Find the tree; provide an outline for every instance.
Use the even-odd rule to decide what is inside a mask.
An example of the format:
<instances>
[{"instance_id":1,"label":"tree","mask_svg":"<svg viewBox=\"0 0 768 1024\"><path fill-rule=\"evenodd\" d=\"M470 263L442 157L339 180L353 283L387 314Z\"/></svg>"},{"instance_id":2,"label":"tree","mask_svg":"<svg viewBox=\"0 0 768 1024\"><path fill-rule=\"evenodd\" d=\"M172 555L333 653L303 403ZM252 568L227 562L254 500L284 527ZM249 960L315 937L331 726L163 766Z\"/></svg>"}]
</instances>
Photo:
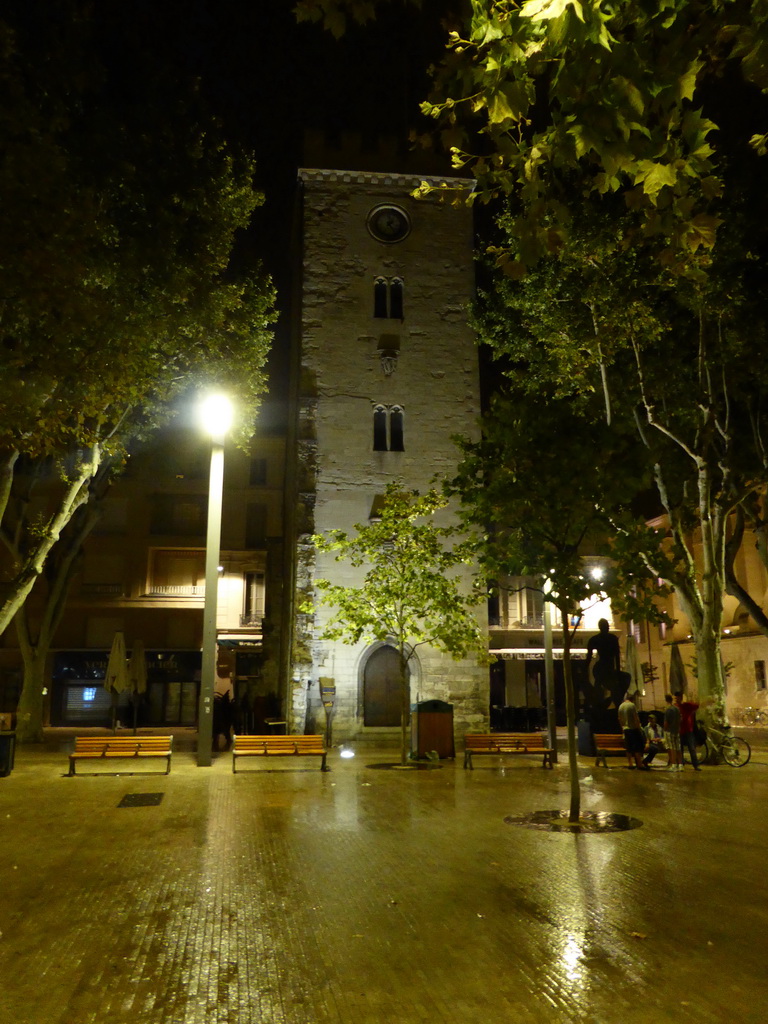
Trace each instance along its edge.
<instances>
[{"instance_id":1,"label":"tree","mask_svg":"<svg viewBox=\"0 0 768 1024\"><path fill-rule=\"evenodd\" d=\"M573 216L568 233L555 256L541 258L521 281L497 280L478 319L481 337L514 362L510 374L521 389L538 396L549 387L585 413L594 406L595 391L604 394L604 434L635 428L665 528L662 532L627 514L610 517L616 546L644 561L647 571L675 588L694 634L701 696L713 696L715 714L723 715L724 700L720 640L723 599L727 584L727 548L733 515L741 507L753 508L755 495L766 480L761 424L766 412L766 376L752 354L765 341L768 311L759 282L765 270L758 233L752 229L756 207L738 200L735 188L727 221L712 252L698 261L702 276L671 274L659 258L658 241L638 239L640 221L612 200L586 200ZM731 547L741 539L733 533ZM510 228L503 215L500 226Z\"/></svg>"},{"instance_id":2,"label":"tree","mask_svg":"<svg viewBox=\"0 0 768 1024\"><path fill-rule=\"evenodd\" d=\"M485 637L471 609L484 596L467 592L458 571L471 557L463 543L449 543L455 532L451 527L437 525L434 517L448 504L434 489L425 494L406 490L397 481L387 485L379 519L357 526L353 537L335 529L313 539L319 550L335 552L336 561L344 560L365 573L359 586L342 586L324 578L316 581L322 602L337 609L322 631L322 638L354 643L390 642L398 649L401 698L401 762L405 766L408 756L408 725L410 717L409 665L420 645L430 645L459 658L473 652L481 659L485 654Z\"/></svg>"},{"instance_id":3,"label":"tree","mask_svg":"<svg viewBox=\"0 0 768 1024\"><path fill-rule=\"evenodd\" d=\"M105 462L118 464L128 444L164 422L180 395L202 385L227 385L240 405L243 436L250 432L263 381L274 293L261 270L235 267L232 258L237 236L263 199L253 186L253 157L222 139L215 122L197 101L194 83L144 52L134 52L135 67L104 60L104 25L76 3L54 3L38 21L20 4L11 4L0 24L4 95L0 115L5 143L0 179L0 257L4 286L0 370L7 383L0 397L0 537L8 553L0 594L0 634L19 611L65 526L90 497L91 486ZM45 482L31 501L25 499L27 481Z\"/></svg>"},{"instance_id":4,"label":"tree","mask_svg":"<svg viewBox=\"0 0 768 1024\"><path fill-rule=\"evenodd\" d=\"M703 5L693 0L670 0L658 6L630 0L610 5L590 0L487 0L472 4L471 13L448 36L445 59L435 71L433 96L422 107L458 168L470 170L477 182L472 201L490 204L498 230L487 249L497 269L495 322L485 321L483 335L498 354L511 355L535 389L557 388L570 397L602 389L608 419L623 412L634 416L669 528L666 538L637 524L619 527L625 547L630 541L677 589L696 638L700 686L723 709L723 681L718 645L725 585L738 594L738 584L727 564L745 514L756 524L754 497L767 477L761 442L764 380L753 356L765 337L764 281L766 246L761 161L767 147L768 22L762 0L732 0ZM349 0L306 0L306 14L341 32L345 18L366 21L377 5ZM701 572L693 556L693 536L701 540ZM735 512L736 532L727 533Z\"/></svg>"},{"instance_id":5,"label":"tree","mask_svg":"<svg viewBox=\"0 0 768 1024\"><path fill-rule=\"evenodd\" d=\"M573 396L601 389L606 397L606 420L617 413L634 417L668 526L667 538L638 524L616 524L622 542L676 588L695 635L701 695L714 697L714 714L724 714L724 690L719 645L729 520L766 480L760 438L765 383L752 355L765 337L766 312L762 284L766 251L759 162L765 150L766 28L763 5L749 0L703 5L681 0L651 6L632 0L610 6L577 0L474 3L469 23L450 37L447 56L435 79L435 96L422 109L436 120L457 166L469 166L478 180L477 199L496 204L498 236L488 250L497 269L495 311L484 338L524 366L535 389L553 387ZM693 538L700 544L701 563L694 557Z\"/></svg>"},{"instance_id":6,"label":"tree","mask_svg":"<svg viewBox=\"0 0 768 1024\"><path fill-rule=\"evenodd\" d=\"M26 600L20 607L13 618L23 662L23 684L17 708L17 738L19 742L37 742L43 739L43 699L46 683L46 664L55 633L62 616L73 577L80 565L83 545L99 521L105 496L115 471L114 461L108 458L103 461L90 483L88 500L75 511L63 529L60 538L46 560L42 571L32 590L44 591L43 605L36 622L32 618ZM27 480L27 501L32 489L32 480Z\"/></svg>"},{"instance_id":7,"label":"tree","mask_svg":"<svg viewBox=\"0 0 768 1024\"><path fill-rule=\"evenodd\" d=\"M618 513L626 506L626 479L631 476L634 444L631 438L607 434L597 417L589 421L566 401L536 397L535 402L520 393L497 398L484 422L481 442L458 441L464 454L456 476L445 484L448 495L459 496L461 521L472 534L482 583L510 576L537 576L542 582L543 598L557 609L562 639L571 795L568 821L578 822L580 813L580 792L577 766L575 700L571 660L572 640L586 602L606 593L627 616L657 615L651 600L656 588L636 560L628 556L598 583L586 570L585 555L614 554L607 542L611 513Z\"/></svg>"},{"instance_id":8,"label":"tree","mask_svg":"<svg viewBox=\"0 0 768 1024\"><path fill-rule=\"evenodd\" d=\"M514 235L497 255L506 273L518 278L543 255L556 251L569 230L569 182L576 176L578 197L618 195L642 216L647 232L666 238L669 259L712 246L721 220L716 209L734 133L760 153L765 150L765 106L760 97L768 87L768 29L762 0L724 0L704 5L692 0L669 0L661 5L628 0L609 5L593 0L488 0L472 4L472 13L459 31L450 32L445 60L436 70L434 96L421 109L436 121L444 144L451 149L456 167L470 167L478 182L476 197L485 201L500 198L514 201Z\"/></svg>"}]
</instances>

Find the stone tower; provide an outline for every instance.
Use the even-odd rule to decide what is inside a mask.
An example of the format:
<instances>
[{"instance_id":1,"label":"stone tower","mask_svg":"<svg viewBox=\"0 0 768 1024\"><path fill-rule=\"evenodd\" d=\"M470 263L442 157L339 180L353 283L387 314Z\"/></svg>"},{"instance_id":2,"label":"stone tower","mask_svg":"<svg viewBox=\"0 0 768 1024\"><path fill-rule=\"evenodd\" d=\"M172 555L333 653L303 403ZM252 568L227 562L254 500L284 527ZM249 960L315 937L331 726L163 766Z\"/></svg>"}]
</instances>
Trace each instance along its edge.
<instances>
[{"instance_id":1,"label":"stone tower","mask_svg":"<svg viewBox=\"0 0 768 1024\"><path fill-rule=\"evenodd\" d=\"M448 474L458 462L452 434L475 434L480 411L478 351L467 317L474 286L472 216L466 204L441 203L435 195L417 200L410 195L423 179L410 175L331 170L301 170L302 274L294 372L294 390L297 451L293 532L296 536L296 594L300 600L313 594L313 580L319 576L354 585L356 570L314 550L310 536L332 528L347 531L369 519L388 481L401 478L407 487L427 490L435 476ZM398 732L395 650L387 645L347 645L318 639L329 610L319 606L313 614L296 613L288 706L289 729L323 731L324 721L320 705L320 681L333 681L336 691L333 741L370 736L375 740ZM488 671L471 660L457 662L431 648L420 648L411 671L411 701L438 698L453 703L455 732L485 726L488 716ZM440 190L466 190L470 185L461 179L428 178Z\"/></svg>"}]
</instances>

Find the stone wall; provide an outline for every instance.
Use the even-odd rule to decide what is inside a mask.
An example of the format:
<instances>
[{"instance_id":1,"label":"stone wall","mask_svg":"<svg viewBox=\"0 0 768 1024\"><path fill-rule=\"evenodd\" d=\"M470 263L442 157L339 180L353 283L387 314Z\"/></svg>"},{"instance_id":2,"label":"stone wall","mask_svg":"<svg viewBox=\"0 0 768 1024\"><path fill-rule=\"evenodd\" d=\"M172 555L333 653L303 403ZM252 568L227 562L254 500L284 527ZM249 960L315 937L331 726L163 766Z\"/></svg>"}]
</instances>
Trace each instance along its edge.
<instances>
[{"instance_id":1,"label":"stone wall","mask_svg":"<svg viewBox=\"0 0 768 1024\"><path fill-rule=\"evenodd\" d=\"M480 409L477 347L467 316L474 289L471 214L467 206L412 199L410 193L420 179L333 171L303 171L304 208L299 447L300 499L304 522L300 535L299 592L309 594L313 578L328 577L339 583L355 584L360 570L335 561L330 554L316 554L309 543L311 533L333 529L352 530L357 523L367 523L375 500L391 479L402 479L406 486L426 491L435 477L450 473L458 458L450 436L459 432L475 436ZM313 621L298 615L293 672L293 725L298 727L319 697L319 677L334 678L337 690L334 737L342 740L362 732L362 674L368 648L318 640L331 610L318 607ZM457 662L435 650L420 648L412 683L412 700L437 698L453 702L457 733L483 727L488 721L488 670L469 661ZM392 245L373 238L366 223L372 210L387 203L407 212L411 233ZM375 407L402 409L405 451L373 451L373 417ZM403 282L404 319L373 316L375 280ZM450 180L444 184L463 189L467 183Z\"/></svg>"}]
</instances>

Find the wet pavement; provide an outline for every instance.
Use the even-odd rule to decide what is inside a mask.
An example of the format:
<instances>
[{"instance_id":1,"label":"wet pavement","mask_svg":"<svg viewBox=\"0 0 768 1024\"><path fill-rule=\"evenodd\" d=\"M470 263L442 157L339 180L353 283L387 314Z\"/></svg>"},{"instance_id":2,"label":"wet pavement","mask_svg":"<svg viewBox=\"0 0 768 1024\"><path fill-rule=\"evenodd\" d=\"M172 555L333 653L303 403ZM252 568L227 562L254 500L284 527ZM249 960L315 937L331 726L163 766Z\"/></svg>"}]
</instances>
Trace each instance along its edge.
<instances>
[{"instance_id":1,"label":"wet pavement","mask_svg":"<svg viewBox=\"0 0 768 1024\"><path fill-rule=\"evenodd\" d=\"M464 1024L481 1020L514 1024L761 1024L768 1019L768 903L765 892L768 813L768 735L745 768L706 767L699 773L631 772L617 759L606 770L580 758L584 810L627 815L643 823L628 831L576 835L525 828L503 819L568 807L569 783L563 757L553 771L542 770L537 759L479 757L474 771L463 771L460 759L421 771L371 770L372 765L393 762L392 751L369 751L348 762L330 755L331 772L321 773L314 762L260 762L233 776L230 756L220 753L211 768L196 768L191 741L174 755L172 774L67 778L66 740L53 738L45 750L19 750L14 773L0 781L0 1021L22 1024ZM153 804L134 798L161 793Z\"/></svg>"}]
</instances>

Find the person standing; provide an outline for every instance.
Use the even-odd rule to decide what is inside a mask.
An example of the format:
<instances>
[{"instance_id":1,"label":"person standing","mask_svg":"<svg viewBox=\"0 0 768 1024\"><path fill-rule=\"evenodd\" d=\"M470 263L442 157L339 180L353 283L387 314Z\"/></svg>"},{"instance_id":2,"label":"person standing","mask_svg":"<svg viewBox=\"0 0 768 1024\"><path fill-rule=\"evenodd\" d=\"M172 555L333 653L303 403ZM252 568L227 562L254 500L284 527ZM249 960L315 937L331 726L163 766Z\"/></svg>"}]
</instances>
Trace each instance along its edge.
<instances>
[{"instance_id":1,"label":"person standing","mask_svg":"<svg viewBox=\"0 0 768 1024\"><path fill-rule=\"evenodd\" d=\"M664 714L664 739L668 754L667 770L682 771L680 722L680 712L671 694L665 695L666 706Z\"/></svg>"},{"instance_id":2,"label":"person standing","mask_svg":"<svg viewBox=\"0 0 768 1024\"><path fill-rule=\"evenodd\" d=\"M698 761L695 748L696 747L694 734L695 724L695 714L699 707L698 703L683 700L683 694L678 690L675 694L675 703L680 713L680 735L681 755L680 770L682 770L683 751L687 748L695 771L701 771Z\"/></svg>"},{"instance_id":3,"label":"person standing","mask_svg":"<svg viewBox=\"0 0 768 1024\"><path fill-rule=\"evenodd\" d=\"M606 707L612 701L618 709L619 701L616 689L620 676L620 648L618 638L610 632L609 622L603 618L598 621L599 632L590 638L587 645L586 672L589 679L589 670L592 659L596 656L593 671L594 686L599 695L599 700L606 700Z\"/></svg>"},{"instance_id":4,"label":"person standing","mask_svg":"<svg viewBox=\"0 0 768 1024\"><path fill-rule=\"evenodd\" d=\"M657 717L655 713L650 713L648 724L644 729L647 743L647 751L643 760L643 765L650 765L656 754L662 750L664 746L664 739L663 732L658 723Z\"/></svg>"},{"instance_id":5,"label":"person standing","mask_svg":"<svg viewBox=\"0 0 768 1024\"><path fill-rule=\"evenodd\" d=\"M650 771L650 767L643 763L642 757L645 744L645 737L634 701L636 695L627 693L624 700L619 707L618 714L619 722L622 728L626 752L630 769L636 769Z\"/></svg>"}]
</instances>

